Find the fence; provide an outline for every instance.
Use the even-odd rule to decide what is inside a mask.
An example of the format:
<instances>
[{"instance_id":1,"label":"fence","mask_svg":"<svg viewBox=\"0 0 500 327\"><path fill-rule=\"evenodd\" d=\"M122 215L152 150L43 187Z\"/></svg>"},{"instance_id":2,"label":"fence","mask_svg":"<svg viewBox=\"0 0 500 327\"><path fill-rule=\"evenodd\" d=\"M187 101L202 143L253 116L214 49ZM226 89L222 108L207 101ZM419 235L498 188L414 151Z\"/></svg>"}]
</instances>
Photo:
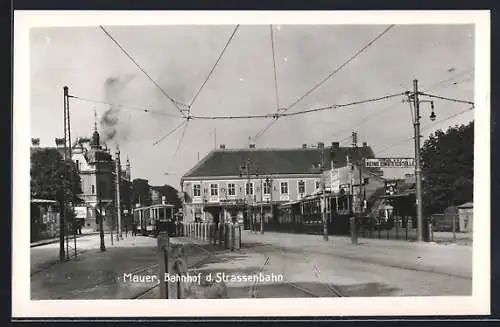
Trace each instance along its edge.
<instances>
[{"instance_id":1,"label":"fence","mask_svg":"<svg viewBox=\"0 0 500 327\"><path fill-rule=\"evenodd\" d=\"M236 223L183 223L178 231L178 235L209 243L210 244L227 249L236 250L241 248L241 225Z\"/></svg>"},{"instance_id":2,"label":"fence","mask_svg":"<svg viewBox=\"0 0 500 327\"><path fill-rule=\"evenodd\" d=\"M417 240L417 233L416 226L411 217L393 217L387 220L383 219L370 218L360 218L356 221L357 227L357 236L367 238L389 239L402 240L408 240L413 241Z\"/></svg>"},{"instance_id":3,"label":"fence","mask_svg":"<svg viewBox=\"0 0 500 327\"><path fill-rule=\"evenodd\" d=\"M402 217L394 216L387 220L383 219L378 219L365 217L356 219L356 237L413 241L417 241L417 235L416 222L413 217ZM472 244L472 234L468 233L460 233L458 225L459 219L457 214L443 214L441 215L434 215L429 219L424 219L423 238L425 241L438 242L458 242L468 244Z\"/></svg>"}]
</instances>

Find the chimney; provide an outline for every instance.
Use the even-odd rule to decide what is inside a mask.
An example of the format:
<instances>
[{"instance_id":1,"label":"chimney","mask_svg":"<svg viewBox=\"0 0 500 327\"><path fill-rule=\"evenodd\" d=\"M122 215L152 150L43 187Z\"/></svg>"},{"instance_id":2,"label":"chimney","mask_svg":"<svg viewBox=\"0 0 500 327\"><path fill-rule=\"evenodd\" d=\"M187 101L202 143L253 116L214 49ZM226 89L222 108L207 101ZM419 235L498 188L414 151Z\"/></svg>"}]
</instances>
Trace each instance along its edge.
<instances>
[{"instance_id":1,"label":"chimney","mask_svg":"<svg viewBox=\"0 0 500 327\"><path fill-rule=\"evenodd\" d=\"M38 147L40 144L40 139L38 138L32 138L31 140L33 148L34 147Z\"/></svg>"},{"instance_id":2,"label":"chimney","mask_svg":"<svg viewBox=\"0 0 500 327\"><path fill-rule=\"evenodd\" d=\"M332 142L331 145L331 149L334 150L339 150L340 146L340 143L338 142Z\"/></svg>"},{"instance_id":3,"label":"chimney","mask_svg":"<svg viewBox=\"0 0 500 327\"><path fill-rule=\"evenodd\" d=\"M255 148L255 144L251 143L249 146L249 148L254 149Z\"/></svg>"},{"instance_id":4,"label":"chimney","mask_svg":"<svg viewBox=\"0 0 500 327\"><path fill-rule=\"evenodd\" d=\"M225 144L220 144L220 149L225 149Z\"/></svg>"},{"instance_id":5,"label":"chimney","mask_svg":"<svg viewBox=\"0 0 500 327\"><path fill-rule=\"evenodd\" d=\"M363 142L363 147L366 148L367 146L367 142Z\"/></svg>"},{"instance_id":6,"label":"chimney","mask_svg":"<svg viewBox=\"0 0 500 327\"><path fill-rule=\"evenodd\" d=\"M305 149L307 148L307 144L302 144L302 148Z\"/></svg>"}]
</instances>

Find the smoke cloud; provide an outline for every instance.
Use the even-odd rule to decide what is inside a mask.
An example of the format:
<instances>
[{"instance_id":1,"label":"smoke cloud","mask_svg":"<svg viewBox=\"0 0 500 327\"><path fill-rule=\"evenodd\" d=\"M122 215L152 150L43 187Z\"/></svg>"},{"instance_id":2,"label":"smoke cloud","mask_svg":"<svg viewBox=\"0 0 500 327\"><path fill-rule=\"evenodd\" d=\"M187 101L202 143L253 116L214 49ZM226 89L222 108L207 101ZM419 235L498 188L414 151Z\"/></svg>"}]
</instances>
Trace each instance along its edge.
<instances>
[{"instance_id":1,"label":"smoke cloud","mask_svg":"<svg viewBox=\"0 0 500 327\"><path fill-rule=\"evenodd\" d=\"M117 143L121 140L126 140L129 130L125 125L121 124L120 118L122 112L121 103L126 90L127 86L133 78L133 75L122 75L124 76L112 77L107 78L104 85L106 102L111 103L109 109L105 111L101 118L100 122L102 131L102 138L105 143L111 141Z\"/></svg>"}]
</instances>

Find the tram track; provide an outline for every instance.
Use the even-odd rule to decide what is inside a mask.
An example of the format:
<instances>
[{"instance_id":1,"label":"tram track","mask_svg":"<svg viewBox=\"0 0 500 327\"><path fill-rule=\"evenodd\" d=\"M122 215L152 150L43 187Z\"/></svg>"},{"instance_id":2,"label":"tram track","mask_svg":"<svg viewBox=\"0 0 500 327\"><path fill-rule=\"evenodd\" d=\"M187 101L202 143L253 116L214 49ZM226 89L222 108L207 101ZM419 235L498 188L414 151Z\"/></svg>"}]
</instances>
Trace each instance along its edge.
<instances>
[{"instance_id":1,"label":"tram track","mask_svg":"<svg viewBox=\"0 0 500 327\"><path fill-rule=\"evenodd\" d=\"M303 252L302 253L306 262L311 265L311 273L315 276L317 280L321 281L321 273L318 264L309 259L307 253ZM280 285L285 285L293 288L309 295L313 297L325 297L312 291L300 286L295 282L287 282ZM325 283L328 293L334 297L345 297L345 295L336 287L330 283ZM260 272L264 266L268 265L270 258L267 253L263 253L259 251L253 250L256 252L261 254L265 256L265 261L259 269ZM255 295L258 285L258 279L257 282L252 285L251 293L254 298L257 296ZM282 249L281 254L283 256L287 256L291 257L291 255L285 254L285 249Z\"/></svg>"}]
</instances>

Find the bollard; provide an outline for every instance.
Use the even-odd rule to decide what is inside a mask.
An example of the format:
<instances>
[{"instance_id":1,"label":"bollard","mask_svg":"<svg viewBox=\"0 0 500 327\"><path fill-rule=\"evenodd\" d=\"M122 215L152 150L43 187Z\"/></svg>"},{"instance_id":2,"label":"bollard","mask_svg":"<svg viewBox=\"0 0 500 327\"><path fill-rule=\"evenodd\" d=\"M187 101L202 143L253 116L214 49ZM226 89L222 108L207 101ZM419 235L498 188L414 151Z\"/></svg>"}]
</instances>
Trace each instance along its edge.
<instances>
[{"instance_id":1,"label":"bollard","mask_svg":"<svg viewBox=\"0 0 500 327\"><path fill-rule=\"evenodd\" d=\"M352 244L356 244L358 243L357 238L356 222L356 218L355 217L351 217L350 220L350 226L351 238Z\"/></svg>"},{"instance_id":2,"label":"bollard","mask_svg":"<svg viewBox=\"0 0 500 327\"><path fill-rule=\"evenodd\" d=\"M168 299L168 282L165 282L163 278L168 271L169 263L168 257L169 243L169 238L167 233L161 232L158 236L157 242L158 260L160 281L159 285L160 293L160 299Z\"/></svg>"},{"instance_id":3,"label":"bollard","mask_svg":"<svg viewBox=\"0 0 500 327\"><path fill-rule=\"evenodd\" d=\"M234 234L235 242L235 249L238 250L241 248L241 225L240 225L237 223L235 227L235 236Z\"/></svg>"},{"instance_id":4,"label":"bollard","mask_svg":"<svg viewBox=\"0 0 500 327\"><path fill-rule=\"evenodd\" d=\"M204 223L204 241L208 241L208 224L206 223Z\"/></svg>"},{"instance_id":5,"label":"bollard","mask_svg":"<svg viewBox=\"0 0 500 327\"><path fill-rule=\"evenodd\" d=\"M231 226L231 251L234 251L236 247L236 243L235 245L236 239L235 235L236 231L236 228L235 223L232 223Z\"/></svg>"}]
</instances>

